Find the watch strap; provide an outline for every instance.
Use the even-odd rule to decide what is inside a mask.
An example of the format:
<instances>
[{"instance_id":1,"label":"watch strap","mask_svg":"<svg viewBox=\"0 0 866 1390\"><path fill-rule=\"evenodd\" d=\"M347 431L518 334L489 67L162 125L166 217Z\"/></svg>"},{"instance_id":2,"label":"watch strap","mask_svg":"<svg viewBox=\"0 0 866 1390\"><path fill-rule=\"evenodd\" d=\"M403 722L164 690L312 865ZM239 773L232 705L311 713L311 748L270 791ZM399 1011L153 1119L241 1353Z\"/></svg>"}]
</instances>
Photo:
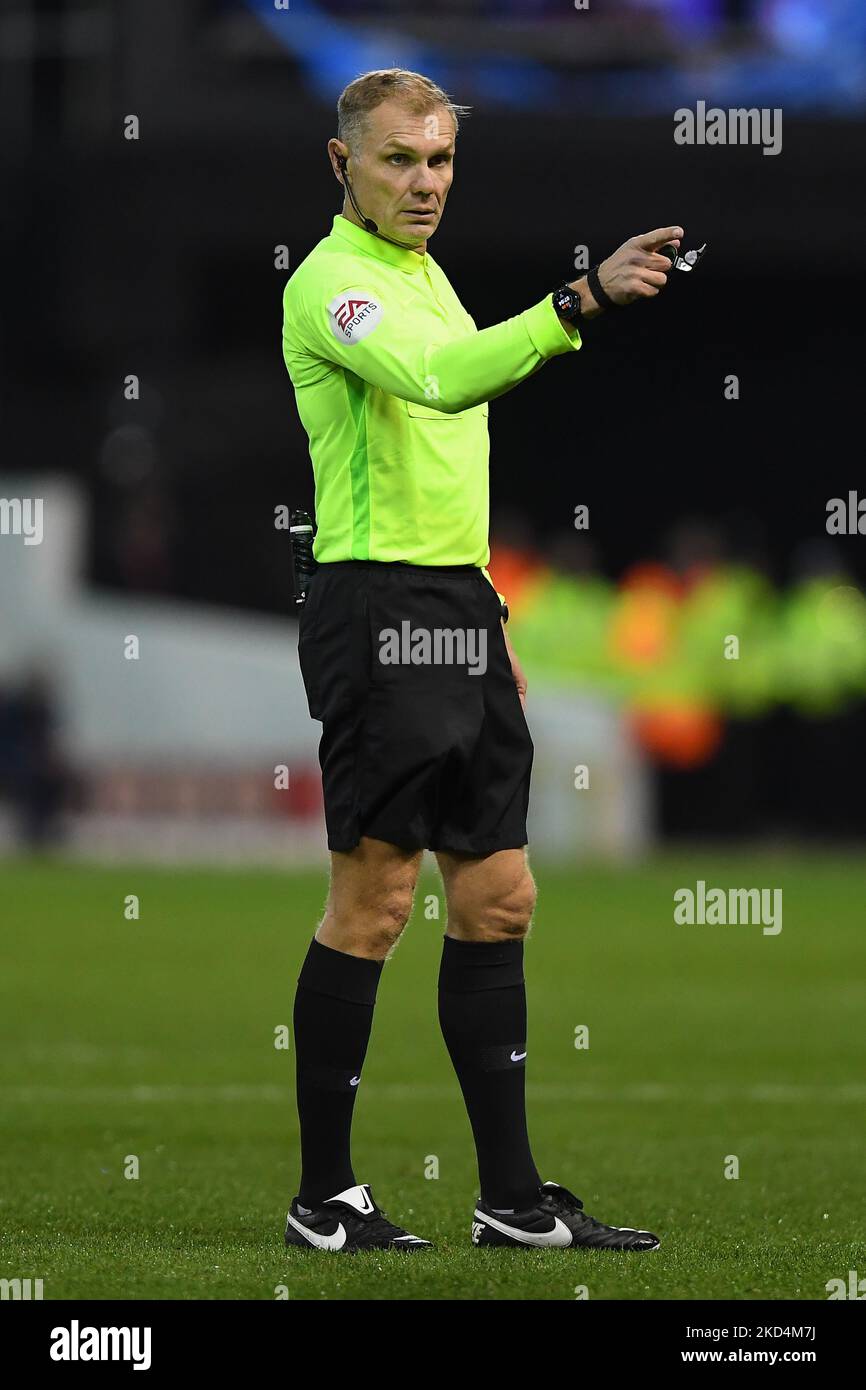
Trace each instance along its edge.
<instances>
[{"instance_id":1,"label":"watch strap","mask_svg":"<svg viewBox=\"0 0 866 1390\"><path fill-rule=\"evenodd\" d=\"M601 286L598 271L598 264L587 271L587 283L590 291L599 306L606 309L614 309L619 307L611 298Z\"/></svg>"}]
</instances>

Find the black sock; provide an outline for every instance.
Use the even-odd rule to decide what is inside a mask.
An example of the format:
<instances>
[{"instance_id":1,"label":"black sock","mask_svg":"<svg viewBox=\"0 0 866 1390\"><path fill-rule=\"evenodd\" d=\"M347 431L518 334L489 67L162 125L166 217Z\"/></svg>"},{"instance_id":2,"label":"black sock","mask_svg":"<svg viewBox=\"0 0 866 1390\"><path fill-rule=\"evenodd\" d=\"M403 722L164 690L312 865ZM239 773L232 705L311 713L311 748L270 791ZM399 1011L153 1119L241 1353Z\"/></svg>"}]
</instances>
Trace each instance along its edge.
<instances>
[{"instance_id":1,"label":"black sock","mask_svg":"<svg viewBox=\"0 0 866 1390\"><path fill-rule=\"evenodd\" d=\"M462 1089L475 1140L482 1199L498 1209L519 1209L532 1205L541 1181L530 1152L525 1113L526 1001L523 971L523 941L464 942L445 936L439 979L439 1015L442 1032Z\"/></svg>"},{"instance_id":2,"label":"black sock","mask_svg":"<svg viewBox=\"0 0 866 1390\"><path fill-rule=\"evenodd\" d=\"M297 1099L301 1137L302 1173L298 1198L301 1205L312 1208L356 1183L350 1157L350 1137L353 1109L372 1024L373 1012L383 962L356 957L326 946L313 939L301 969L294 1005L294 1034L296 1053Z\"/></svg>"}]
</instances>

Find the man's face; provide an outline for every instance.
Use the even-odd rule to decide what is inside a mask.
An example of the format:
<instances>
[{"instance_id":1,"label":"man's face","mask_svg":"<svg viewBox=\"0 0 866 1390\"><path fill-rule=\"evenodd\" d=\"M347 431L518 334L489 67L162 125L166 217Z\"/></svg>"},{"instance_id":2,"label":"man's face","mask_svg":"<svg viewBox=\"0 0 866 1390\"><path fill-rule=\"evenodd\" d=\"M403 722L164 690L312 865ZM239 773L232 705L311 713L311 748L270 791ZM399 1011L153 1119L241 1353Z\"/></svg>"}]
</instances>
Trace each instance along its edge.
<instances>
[{"instance_id":1,"label":"man's face","mask_svg":"<svg viewBox=\"0 0 866 1390\"><path fill-rule=\"evenodd\" d=\"M439 224L452 181L455 137L453 120L445 107L438 107L429 115L413 115L393 99L382 103L369 114L359 150L349 151L348 173L356 200L363 215L374 220L382 233L399 241L410 243L420 252ZM346 148L332 142L338 151Z\"/></svg>"}]
</instances>

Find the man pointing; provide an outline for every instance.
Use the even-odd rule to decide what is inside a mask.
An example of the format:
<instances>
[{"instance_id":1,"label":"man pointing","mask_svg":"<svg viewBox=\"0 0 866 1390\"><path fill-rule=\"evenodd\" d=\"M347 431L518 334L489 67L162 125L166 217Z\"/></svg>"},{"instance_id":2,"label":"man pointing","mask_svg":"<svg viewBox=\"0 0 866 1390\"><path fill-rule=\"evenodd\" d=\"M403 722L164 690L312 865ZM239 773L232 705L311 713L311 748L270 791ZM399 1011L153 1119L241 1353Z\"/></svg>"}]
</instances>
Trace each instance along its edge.
<instances>
[{"instance_id":1,"label":"man pointing","mask_svg":"<svg viewBox=\"0 0 866 1390\"><path fill-rule=\"evenodd\" d=\"M287 1220L286 1243L304 1248L422 1250L430 1243L389 1222L351 1166L350 1133L383 962L408 921L423 850L433 850L444 882L448 916L439 980L441 1029L463 1093L477 1151L480 1189L470 1232L475 1245L654 1249L660 1241L648 1231L606 1225L584 1213L580 1200L558 1183L542 1182L530 1152L524 1101L527 1044L523 949L537 895L526 857L526 819L533 748L524 716L526 681L505 632L507 609L488 578L488 403L533 375L550 358L581 349L580 324L606 310L659 294L671 263L658 249L684 235L675 225L632 238L591 272L504 321L479 331L426 246L441 220L452 181L460 108L421 74L396 69L364 74L340 96L338 134L328 145L331 166L346 195L332 228L290 278L284 293L283 352L309 443L315 478L318 564L300 620L299 655L311 716L323 723L320 751L332 876L325 912L300 971L294 1014L302 1174Z\"/></svg>"}]
</instances>

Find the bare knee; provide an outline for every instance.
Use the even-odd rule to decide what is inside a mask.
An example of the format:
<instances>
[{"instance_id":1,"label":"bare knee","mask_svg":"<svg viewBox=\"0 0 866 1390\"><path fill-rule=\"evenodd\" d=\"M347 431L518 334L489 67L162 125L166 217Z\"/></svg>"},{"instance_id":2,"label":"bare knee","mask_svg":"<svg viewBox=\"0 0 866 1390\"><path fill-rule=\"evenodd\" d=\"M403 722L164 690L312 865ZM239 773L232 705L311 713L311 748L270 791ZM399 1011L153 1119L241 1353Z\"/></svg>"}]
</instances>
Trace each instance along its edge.
<instances>
[{"instance_id":1,"label":"bare knee","mask_svg":"<svg viewBox=\"0 0 866 1390\"><path fill-rule=\"evenodd\" d=\"M351 856L336 856L328 902L316 936L320 942L347 953L373 959L384 960L399 938L411 914L420 857L388 852L392 847L365 845L359 854Z\"/></svg>"},{"instance_id":2,"label":"bare knee","mask_svg":"<svg viewBox=\"0 0 866 1390\"><path fill-rule=\"evenodd\" d=\"M414 883L399 881L386 887L368 907L365 915L367 935L374 943L383 956L395 946L412 912L414 896Z\"/></svg>"},{"instance_id":3,"label":"bare knee","mask_svg":"<svg viewBox=\"0 0 866 1390\"><path fill-rule=\"evenodd\" d=\"M489 885L487 890L471 900L449 905L449 932L462 939L479 941L518 940L525 938L530 928L537 895L536 887L529 867L524 865L518 874L509 876L506 880Z\"/></svg>"},{"instance_id":4,"label":"bare knee","mask_svg":"<svg viewBox=\"0 0 866 1390\"><path fill-rule=\"evenodd\" d=\"M521 878L500 895L496 895L490 903L484 916L485 932L490 934L493 939L523 939L529 930L536 901L536 886L527 868Z\"/></svg>"}]
</instances>

